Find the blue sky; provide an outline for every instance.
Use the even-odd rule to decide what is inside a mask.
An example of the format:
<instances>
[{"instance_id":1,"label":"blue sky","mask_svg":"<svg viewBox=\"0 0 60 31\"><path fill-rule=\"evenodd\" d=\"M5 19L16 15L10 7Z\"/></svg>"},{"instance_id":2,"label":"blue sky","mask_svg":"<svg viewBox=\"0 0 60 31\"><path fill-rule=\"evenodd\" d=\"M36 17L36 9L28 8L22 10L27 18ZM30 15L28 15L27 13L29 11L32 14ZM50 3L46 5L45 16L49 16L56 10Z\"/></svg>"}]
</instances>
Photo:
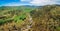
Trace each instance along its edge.
<instances>
[{"instance_id":1,"label":"blue sky","mask_svg":"<svg viewBox=\"0 0 60 31\"><path fill-rule=\"evenodd\" d=\"M56 4L60 4L60 0L0 0L0 6L16 6L27 5L31 5L38 6L47 5Z\"/></svg>"}]
</instances>

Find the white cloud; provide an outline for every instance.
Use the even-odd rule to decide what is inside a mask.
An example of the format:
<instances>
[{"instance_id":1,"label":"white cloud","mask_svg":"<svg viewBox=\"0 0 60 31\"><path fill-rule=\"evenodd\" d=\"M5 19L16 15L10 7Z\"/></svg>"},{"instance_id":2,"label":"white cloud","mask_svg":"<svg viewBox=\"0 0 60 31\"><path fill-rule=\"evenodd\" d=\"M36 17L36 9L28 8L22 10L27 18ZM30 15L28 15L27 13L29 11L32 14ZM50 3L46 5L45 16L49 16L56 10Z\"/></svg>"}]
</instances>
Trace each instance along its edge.
<instances>
[{"instance_id":1,"label":"white cloud","mask_svg":"<svg viewBox=\"0 0 60 31\"><path fill-rule=\"evenodd\" d=\"M3 6L17 6L21 5L16 3L12 2L14 3L8 3Z\"/></svg>"},{"instance_id":2,"label":"white cloud","mask_svg":"<svg viewBox=\"0 0 60 31\"><path fill-rule=\"evenodd\" d=\"M37 6L44 5L55 4L55 2L51 0L34 0L30 1L30 3Z\"/></svg>"},{"instance_id":3,"label":"white cloud","mask_svg":"<svg viewBox=\"0 0 60 31\"><path fill-rule=\"evenodd\" d=\"M56 4L60 4L60 0L20 0L23 2L27 2L31 4L31 5L40 6L47 5Z\"/></svg>"},{"instance_id":4,"label":"white cloud","mask_svg":"<svg viewBox=\"0 0 60 31\"><path fill-rule=\"evenodd\" d=\"M25 4L13 2L12 3L8 3L3 6L19 6L28 5L32 5L30 4Z\"/></svg>"},{"instance_id":5,"label":"white cloud","mask_svg":"<svg viewBox=\"0 0 60 31\"><path fill-rule=\"evenodd\" d=\"M20 0L23 1L27 1L25 0Z\"/></svg>"},{"instance_id":6,"label":"white cloud","mask_svg":"<svg viewBox=\"0 0 60 31\"><path fill-rule=\"evenodd\" d=\"M14 2L5 4L5 6L16 6L25 5L29 5L40 6L47 5L56 4L60 4L60 0L19 0L22 2L21 4L20 2L18 3L19 2ZM28 2L28 4L25 4L25 3L26 2ZM24 4L23 3L22 5L23 2Z\"/></svg>"},{"instance_id":7,"label":"white cloud","mask_svg":"<svg viewBox=\"0 0 60 31\"><path fill-rule=\"evenodd\" d=\"M30 2L32 0L19 0L22 2Z\"/></svg>"},{"instance_id":8,"label":"white cloud","mask_svg":"<svg viewBox=\"0 0 60 31\"><path fill-rule=\"evenodd\" d=\"M56 1L60 1L60 0L54 0Z\"/></svg>"}]
</instances>

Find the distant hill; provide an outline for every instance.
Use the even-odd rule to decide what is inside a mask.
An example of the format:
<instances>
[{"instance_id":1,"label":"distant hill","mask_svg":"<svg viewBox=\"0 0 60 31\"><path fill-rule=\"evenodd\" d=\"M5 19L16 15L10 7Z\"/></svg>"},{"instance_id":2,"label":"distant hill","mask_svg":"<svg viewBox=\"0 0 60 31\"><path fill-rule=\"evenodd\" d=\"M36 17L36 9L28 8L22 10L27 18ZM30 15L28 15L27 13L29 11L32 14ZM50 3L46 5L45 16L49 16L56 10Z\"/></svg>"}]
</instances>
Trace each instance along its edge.
<instances>
[{"instance_id":1,"label":"distant hill","mask_svg":"<svg viewBox=\"0 0 60 31\"><path fill-rule=\"evenodd\" d=\"M43 31L41 30L46 31L53 31L53 30L55 31L59 30L60 31L60 5L48 5L44 6L40 8L34 10L30 12L30 13L32 17L33 21L32 28L33 26L32 30L34 30L35 31L35 30L39 31Z\"/></svg>"}]
</instances>

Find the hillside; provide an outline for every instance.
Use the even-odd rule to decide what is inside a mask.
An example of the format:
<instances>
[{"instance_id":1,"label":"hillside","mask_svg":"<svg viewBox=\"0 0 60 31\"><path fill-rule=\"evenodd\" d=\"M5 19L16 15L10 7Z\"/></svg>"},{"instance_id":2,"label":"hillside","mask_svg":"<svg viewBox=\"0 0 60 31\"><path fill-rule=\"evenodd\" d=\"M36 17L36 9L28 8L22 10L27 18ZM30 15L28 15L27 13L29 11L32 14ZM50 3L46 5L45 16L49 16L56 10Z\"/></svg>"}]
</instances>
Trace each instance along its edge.
<instances>
[{"instance_id":1,"label":"hillside","mask_svg":"<svg viewBox=\"0 0 60 31\"><path fill-rule=\"evenodd\" d=\"M20 31L23 26L23 25L27 26L27 24L31 23L28 21L30 18L30 11L34 10L35 8L36 7L32 7L28 6L29 7L23 6L2 6L4 7L0 7L0 30L3 31L10 31L8 30L13 31L14 29L14 31L18 30L17 31L19 30Z\"/></svg>"},{"instance_id":2,"label":"hillside","mask_svg":"<svg viewBox=\"0 0 60 31\"><path fill-rule=\"evenodd\" d=\"M40 7L36 6L37 7L33 6L9 6L11 7L8 6L0 7L0 31L60 31L60 6L58 5L48 5L44 6L38 6Z\"/></svg>"},{"instance_id":3,"label":"hillside","mask_svg":"<svg viewBox=\"0 0 60 31\"><path fill-rule=\"evenodd\" d=\"M31 14L33 21L32 26L32 30L37 31L60 31L60 6L54 5L46 5L48 6L44 6L40 8L34 10L29 13Z\"/></svg>"}]
</instances>

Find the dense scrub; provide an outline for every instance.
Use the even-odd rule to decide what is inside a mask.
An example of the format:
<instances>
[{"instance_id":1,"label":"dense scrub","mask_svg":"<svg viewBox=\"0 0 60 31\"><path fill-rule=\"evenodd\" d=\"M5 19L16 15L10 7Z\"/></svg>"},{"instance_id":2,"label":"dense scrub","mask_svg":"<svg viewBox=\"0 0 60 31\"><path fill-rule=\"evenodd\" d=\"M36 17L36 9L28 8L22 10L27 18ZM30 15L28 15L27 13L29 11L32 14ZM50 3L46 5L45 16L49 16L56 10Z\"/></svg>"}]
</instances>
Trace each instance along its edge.
<instances>
[{"instance_id":1,"label":"dense scrub","mask_svg":"<svg viewBox=\"0 0 60 31\"><path fill-rule=\"evenodd\" d=\"M32 11L31 10L31 15L33 19L32 30L35 31L60 31L60 6L51 6L47 5L49 6L45 6L41 8L36 9Z\"/></svg>"},{"instance_id":2,"label":"dense scrub","mask_svg":"<svg viewBox=\"0 0 60 31\"><path fill-rule=\"evenodd\" d=\"M47 6L43 6L39 7L41 6L37 7L25 7L21 6L17 7L0 7L0 31L60 31L60 6L58 5L45 5Z\"/></svg>"}]
</instances>

